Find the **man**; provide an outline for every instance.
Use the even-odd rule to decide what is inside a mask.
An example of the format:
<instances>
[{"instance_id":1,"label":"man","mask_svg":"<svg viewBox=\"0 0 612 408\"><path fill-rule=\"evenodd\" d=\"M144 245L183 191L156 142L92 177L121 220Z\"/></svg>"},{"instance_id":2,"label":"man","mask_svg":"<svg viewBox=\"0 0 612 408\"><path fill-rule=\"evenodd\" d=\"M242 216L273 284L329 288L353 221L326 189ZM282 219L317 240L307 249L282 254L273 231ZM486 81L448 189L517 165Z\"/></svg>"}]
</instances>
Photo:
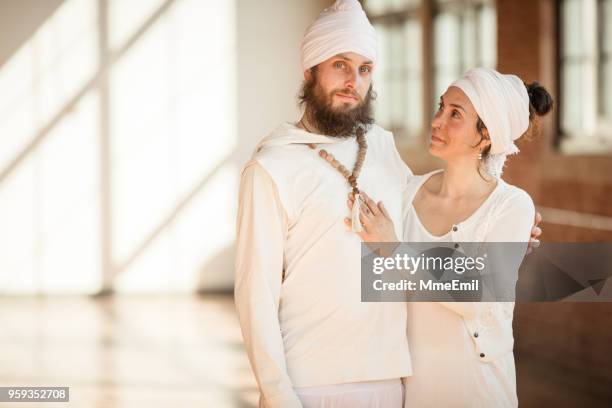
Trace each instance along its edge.
<instances>
[{"instance_id":1,"label":"man","mask_svg":"<svg viewBox=\"0 0 612 408\"><path fill-rule=\"evenodd\" d=\"M411 376L411 363L406 334L406 306L402 303L361 303L360 298L360 239L345 227L347 192L362 189L377 201L382 200L397 229L401 231L401 192L411 174L397 152L392 134L372 123L372 74L377 58L376 34L357 0L338 0L333 6L325 10L307 31L302 44L302 64L305 80L300 97L305 114L297 124L285 123L259 144L253 157L243 168L237 226L237 244L235 300L246 349L261 393L260 406L275 407L327 406L332 407L401 407L403 403L401 377Z\"/></svg>"}]
</instances>

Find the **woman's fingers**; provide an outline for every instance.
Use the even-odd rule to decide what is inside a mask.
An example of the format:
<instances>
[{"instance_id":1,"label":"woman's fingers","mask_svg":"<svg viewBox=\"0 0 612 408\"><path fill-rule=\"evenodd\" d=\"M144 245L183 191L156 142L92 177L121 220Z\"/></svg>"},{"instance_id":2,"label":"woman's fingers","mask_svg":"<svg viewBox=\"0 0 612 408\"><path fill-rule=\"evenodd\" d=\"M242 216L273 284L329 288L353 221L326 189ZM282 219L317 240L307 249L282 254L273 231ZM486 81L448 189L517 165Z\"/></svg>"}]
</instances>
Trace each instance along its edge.
<instances>
[{"instance_id":1,"label":"woman's fingers","mask_svg":"<svg viewBox=\"0 0 612 408\"><path fill-rule=\"evenodd\" d=\"M380 211L385 217L390 219L391 218L388 213L385 207L383 202L381 200L378 204L378 207Z\"/></svg>"},{"instance_id":2,"label":"woman's fingers","mask_svg":"<svg viewBox=\"0 0 612 408\"><path fill-rule=\"evenodd\" d=\"M538 225L542 220L541 214L538 212L536 212L533 226L531 232L531 238L536 240L539 238L542 233L542 229L538 227Z\"/></svg>"},{"instance_id":3,"label":"woman's fingers","mask_svg":"<svg viewBox=\"0 0 612 408\"><path fill-rule=\"evenodd\" d=\"M344 219L345 226L346 224L349 229L352 229L352 223L351 219L347 217L347 218Z\"/></svg>"},{"instance_id":4,"label":"woman's fingers","mask_svg":"<svg viewBox=\"0 0 612 408\"><path fill-rule=\"evenodd\" d=\"M540 213L538 212L536 212L535 216L534 225L536 226L542 221L542 217Z\"/></svg>"},{"instance_id":5,"label":"woman's fingers","mask_svg":"<svg viewBox=\"0 0 612 408\"><path fill-rule=\"evenodd\" d=\"M365 227L370 224L371 220L370 218L372 215L371 213L365 205L360 205L360 210L359 217L362 224Z\"/></svg>"},{"instance_id":6,"label":"woman's fingers","mask_svg":"<svg viewBox=\"0 0 612 408\"><path fill-rule=\"evenodd\" d=\"M364 224L363 228L364 227L362 231L360 232L356 232L356 233L361 239L365 241L367 238L367 230ZM347 217L347 218L344 219L344 222L348 229L352 231L352 223L351 219Z\"/></svg>"},{"instance_id":7,"label":"woman's fingers","mask_svg":"<svg viewBox=\"0 0 612 408\"><path fill-rule=\"evenodd\" d=\"M366 205L369 210L374 216L379 216L380 212L375 202L364 192L360 192L361 195Z\"/></svg>"},{"instance_id":8,"label":"woman's fingers","mask_svg":"<svg viewBox=\"0 0 612 408\"><path fill-rule=\"evenodd\" d=\"M353 204L354 204L355 196L352 192L349 192L348 195L347 206L348 204L349 210L352 210Z\"/></svg>"},{"instance_id":9,"label":"woman's fingers","mask_svg":"<svg viewBox=\"0 0 612 408\"><path fill-rule=\"evenodd\" d=\"M531 237L528 245L526 254L527 253L528 254L532 253L534 249L538 248L540 246L540 242L539 240Z\"/></svg>"},{"instance_id":10,"label":"woman's fingers","mask_svg":"<svg viewBox=\"0 0 612 408\"><path fill-rule=\"evenodd\" d=\"M371 221L370 218L374 215L367 204L363 198L360 198L359 213L359 218L363 226L369 225ZM354 199L355 197L353 193L349 193L349 198L347 204L349 211L352 211L354 203Z\"/></svg>"}]
</instances>

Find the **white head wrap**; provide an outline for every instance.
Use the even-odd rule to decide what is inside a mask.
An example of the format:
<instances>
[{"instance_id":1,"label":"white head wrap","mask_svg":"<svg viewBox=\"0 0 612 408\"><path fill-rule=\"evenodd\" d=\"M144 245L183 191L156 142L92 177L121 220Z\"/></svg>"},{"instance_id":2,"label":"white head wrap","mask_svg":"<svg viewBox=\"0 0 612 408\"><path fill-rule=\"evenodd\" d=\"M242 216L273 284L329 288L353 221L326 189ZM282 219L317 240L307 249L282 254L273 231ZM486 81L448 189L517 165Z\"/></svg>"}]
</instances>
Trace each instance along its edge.
<instances>
[{"instance_id":1,"label":"white head wrap","mask_svg":"<svg viewBox=\"0 0 612 408\"><path fill-rule=\"evenodd\" d=\"M480 67L469 70L462 78L456 81L450 85L460 88L467 95L479 116L487 128L491 141L491 148L489 156L485 163L487 171L494 177L501 177L505 160L507 155L518 153L520 149L513 143L529 128L529 97L523 81L515 75L504 75L494 70Z\"/></svg>"},{"instance_id":2,"label":"white head wrap","mask_svg":"<svg viewBox=\"0 0 612 408\"><path fill-rule=\"evenodd\" d=\"M302 41L301 48L301 60L303 72L336 55L345 52L354 52L375 62L377 58L377 36L374 28L370 23L358 0L336 0L332 6L325 9L308 29Z\"/></svg>"}]
</instances>

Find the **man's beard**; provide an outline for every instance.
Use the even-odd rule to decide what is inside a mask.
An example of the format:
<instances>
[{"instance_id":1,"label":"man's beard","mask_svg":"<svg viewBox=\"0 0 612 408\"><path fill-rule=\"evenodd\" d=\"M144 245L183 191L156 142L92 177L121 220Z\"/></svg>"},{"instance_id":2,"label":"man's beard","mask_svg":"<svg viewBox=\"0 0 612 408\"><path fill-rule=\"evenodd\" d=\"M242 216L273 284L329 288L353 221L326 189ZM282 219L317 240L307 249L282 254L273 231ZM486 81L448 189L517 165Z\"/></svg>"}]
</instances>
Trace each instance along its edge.
<instances>
[{"instance_id":1,"label":"man's beard","mask_svg":"<svg viewBox=\"0 0 612 408\"><path fill-rule=\"evenodd\" d=\"M303 83L299 98L299 105L305 108L306 116L307 120L326 136L339 137L347 137L354 136L358 127L362 127L366 130L374 121L372 113L372 102L376 96L371 85L364 99L356 106L352 108L345 108L344 106L336 108L332 106L333 100L333 96L336 92L356 96L355 92L348 89L337 89L327 95L317 81L316 70L313 70L311 78Z\"/></svg>"}]
</instances>

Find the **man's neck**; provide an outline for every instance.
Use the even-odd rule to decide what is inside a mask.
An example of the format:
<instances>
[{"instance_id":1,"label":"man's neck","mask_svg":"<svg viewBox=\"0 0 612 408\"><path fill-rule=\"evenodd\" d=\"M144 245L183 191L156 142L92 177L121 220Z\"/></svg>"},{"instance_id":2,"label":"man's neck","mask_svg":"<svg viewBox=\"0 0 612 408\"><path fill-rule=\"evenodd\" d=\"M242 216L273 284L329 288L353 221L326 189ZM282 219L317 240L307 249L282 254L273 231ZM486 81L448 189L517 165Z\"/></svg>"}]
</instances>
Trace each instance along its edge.
<instances>
[{"instance_id":1,"label":"man's neck","mask_svg":"<svg viewBox=\"0 0 612 408\"><path fill-rule=\"evenodd\" d=\"M317 126L313 124L313 122L308 119L309 115L305 112L300 120L297 125L301 128L305 130L310 133L322 135L321 131L319 130Z\"/></svg>"}]
</instances>

